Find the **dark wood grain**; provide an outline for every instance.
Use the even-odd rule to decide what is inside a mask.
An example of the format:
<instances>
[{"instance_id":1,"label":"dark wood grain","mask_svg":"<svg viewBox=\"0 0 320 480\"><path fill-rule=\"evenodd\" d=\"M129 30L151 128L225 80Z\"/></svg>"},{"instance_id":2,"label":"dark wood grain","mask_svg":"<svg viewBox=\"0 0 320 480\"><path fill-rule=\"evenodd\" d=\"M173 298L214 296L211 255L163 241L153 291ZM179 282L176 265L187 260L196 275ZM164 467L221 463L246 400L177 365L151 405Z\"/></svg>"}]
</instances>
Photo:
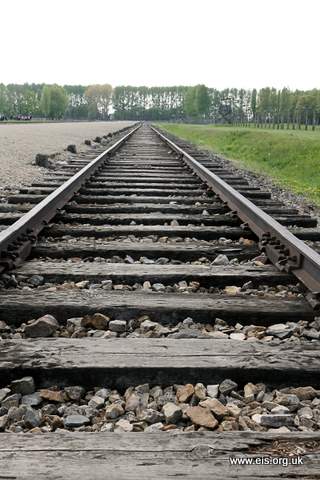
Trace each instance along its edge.
<instances>
[{"instance_id":1,"label":"dark wood grain","mask_svg":"<svg viewBox=\"0 0 320 480\"><path fill-rule=\"evenodd\" d=\"M280 465L264 466L255 465L247 466L235 466L230 464L229 457L252 457L261 456L256 449L274 449L274 442L288 442L293 447L313 442L316 446L320 439L320 435L301 433L287 435L247 432L213 433L209 432L182 434L167 433L151 434L131 433L127 434L105 433L93 433L87 434L74 432L33 435L0 434L0 459L1 471L0 478L35 480L140 480L144 479L153 480L180 478L191 480L213 479L218 480L240 479L255 480L260 479L269 480L314 479L319 478L320 460L319 448L315 447L315 451L303 454L303 466L293 465L286 467ZM271 455L276 456L277 451Z\"/></svg>"},{"instance_id":2,"label":"dark wood grain","mask_svg":"<svg viewBox=\"0 0 320 480\"><path fill-rule=\"evenodd\" d=\"M125 282L129 283L149 281L152 283L159 282L167 284L183 280L200 282L202 286L213 286L242 285L246 282L250 281L257 286L264 284L274 285L285 284L292 282L292 275L277 271L274 266L268 265L263 266L245 265L220 266L212 265L208 266L202 265L175 265L108 263L102 265L98 262L56 262L32 260L17 269L16 273L27 276L40 275L50 282L62 282L66 280L77 282L83 280L99 281L110 279L117 283Z\"/></svg>"},{"instance_id":3,"label":"dark wood grain","mask_svg":"<svg viewBox=\"0 0 320 480\"><path fill-rule=\"evenodd\" d=\"M73 290L61 291L4 291L0 292L0 319L10 323L18 324L23 321L38 317L46 313L54 315L61 322L68 318L80 316L91 313L100 312L114 317L128 319L138 315L148 314L155 320L173 323L190 316L196 321L212 322L216 317L228 320L233 323L240 322L244 324L254 323L267 325L273 323L302 320L313 320L314 312L304 299L290 299L248 296L242 295L171 294L113 291L108 291L99 289L87 290L71 289Z\"/></svg>"},{"instance_id":4,"label":"dark wood grain","mask_svg":"<svg viewBox=\"0 0 320 480\"><path fill-rule=\"evenodd\" d=\"M49 339L11 340L2 340L0 354L0 379L3 384L8 384L8 379L18 378L23 375L32 375L40 386L49 386L56 383L74 385L79 383L92 387L103 384L123 388L130 385L144 383L171 385L175 383L218 383L227 377L235 380L241 385L249 381L267 383L274 386L313 385L316 389L320 384L320 373L319 368L320 350L316 344L298 345L287 344L271 345L260 342L254 342L205 339L139 338L118 338L114 339L84 338L80 339L50 338Z\"/></svg>"},{"instance_id":5,"label":"dark wood grain","mask_svg":"<svg viewBox=\"0 0 320 480\"><path fill-rule=\"evenodd\" d=\"M32 256L47 256L52 258L89 257L109 257L115 255L119 255L123 257L130 255L136 260L143 256L153 259L160 257L185 261L197 260L201 257L207 257L213 259L220 254L224 254L230 259L237 258L240 260L246 260L254 258L259 254L259 250L256 244L248 247L233 243L226 245L207 244L194 241L186 243L136 242L108 242L108 241L96 243L82 240L78 240L75 244L64 241L54 242L37 242L32 252Z\"/></svg>"}]
</instances>

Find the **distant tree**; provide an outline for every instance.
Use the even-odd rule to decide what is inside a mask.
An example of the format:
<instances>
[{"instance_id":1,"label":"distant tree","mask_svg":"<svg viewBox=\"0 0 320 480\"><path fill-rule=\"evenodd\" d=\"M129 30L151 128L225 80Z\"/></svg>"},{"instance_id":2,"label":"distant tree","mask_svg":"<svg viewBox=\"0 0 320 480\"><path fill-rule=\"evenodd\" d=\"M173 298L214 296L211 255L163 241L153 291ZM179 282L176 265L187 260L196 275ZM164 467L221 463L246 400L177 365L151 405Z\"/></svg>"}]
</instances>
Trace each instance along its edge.
<instances>
[{"instance_id":1,"label":"distant tree","mask_svg":"<svg viewBox=\"0 0 320 480\"><path fill-rule=\"evenodd\" d=\"M196 98L196 87L190 87L187 92L186 95L185 100L185 104L184 106L186 115L190 117L194 117L197 115Z\"/></svg>"},{"instance_id":2,"label":"distant tree","mask_svg":"<svg viewBox=\"0 0 320 480\"><path fill-rule=\"evenodd\" d=\"M259 102L257 107L257 111L259 115L259 123L264 124L268 119L270 114L271 106L270 99L270 95L271 89L268 87L266 87L259 90Z\"/></svg>"},{"instance_id":3,"label":"distant tree","mask_svg":"<svg viewBox=\"0 0 320 480\"><path fill-rule=\"evenodd\" d=\"M257 105L257 90L255 89L253 89L251 95L251 100L250 104L253 117L255 118Z\"/></svg>"},{"instance_id":4,"label":"distant tree","mask_svg":"<svg viewBox=\"0 0 320 480\"><path fill-rule=\"evenodd\" d=\"M312 110L312 129L315 130L315 127L318 122L319 124L320 108L320 90L314 89L312 90L311 90L309 95L310 99L310 110Z\"/></svg>"},{"instance_id":5,"label":"distant tree","mask_svg":"<svg viewBox=\"0 0 320 480\"><path fill-rule=\"evenodd\" d=\"M87 100L88 104L88 117L91 119L97 119L99 118L104 119L108 119L109 108L112 95L112 87L108 83L103 85L92 85L88 87L85 91L85 96Z\"/></svg>"},{"instance_id":6,"label":"distant tree","mask_svg":"<svg viewBox=\"0 0 320 480\"><path fill-rule=\"evenodd\" d=\"M234 92L231 91L235 89L228 89L228 88L221 91L220 90L219 101L219 110L218 108L219 115L221 119L221 122L226 123L232 123L234 119L233 111L234 105Z\"/></svg>"},{"instance_id":7,"label":"distant tree","mask_svg":"<svg viewBox=\"0 0 320 480\"><path fill-rule=\"evenodd\" d=\"M284 128L284 124L285 122L289 123L290 100L290 92L288 88L283 88L280 93L280 101L279 106L280 120L281 128Z\"/></svg>"},{"instance_id":8,"label":"distant tree","mask_svg":"<svg viewBox=\"0 0 320 480\"><path fill-rule=\"evenodd\" d=\"M66 93L63 88L57 85L53 85L49 86L47 85L43 87L41 99L41 109L43 113L47 118L54 119L59 119L63 117L67 108L68 100Z\"/></svg>"},{"instance_id":9,"label":"distant tree","mask_svg":"<svg viewBox=\"0 0 320 480\"><path fill-rule=\"evenodd\" d=\"M87 87L79 85L64 85L64 89L68 97L68 104L67 109L65 113L65 118L80 119L88 119L88 104L87 100L85 96L85 91Z\"/></svg>"},{"instance_id":10,"label":"distant tree","mask_svg":"<svg viewBox=\"0 0 320 480\"><path fill-rule=\"evenodd\" d=\"M195 85L197 86L191 87L187 90L185 100L185 112L187 116L194 117L206 117L209 112L211 103L211 99L208 88L204 85Z\"/></svg>"},{"instance_id":11,"label":"distant tree","mask_svg":"<svg viewBox=\"0 0 320 480\"><path fill-rule=\"evenodd\" d=\"M210 96L208 90L208 88L204 85L197 85L195 88L195 105L197 113L200 116L206 117L209 111L210 107Z\"/></svg>"},{"instance_id":12,"label":"distant tree","mask_svg":"<svg viewBox=\"0 0 320 480\"><path fill-rule=\"evenodd\" d=\"M0 84L0 115L8 115L10 110L10 105L9 105L7 88L4 84Z\"/></svg>"}]
</instances>

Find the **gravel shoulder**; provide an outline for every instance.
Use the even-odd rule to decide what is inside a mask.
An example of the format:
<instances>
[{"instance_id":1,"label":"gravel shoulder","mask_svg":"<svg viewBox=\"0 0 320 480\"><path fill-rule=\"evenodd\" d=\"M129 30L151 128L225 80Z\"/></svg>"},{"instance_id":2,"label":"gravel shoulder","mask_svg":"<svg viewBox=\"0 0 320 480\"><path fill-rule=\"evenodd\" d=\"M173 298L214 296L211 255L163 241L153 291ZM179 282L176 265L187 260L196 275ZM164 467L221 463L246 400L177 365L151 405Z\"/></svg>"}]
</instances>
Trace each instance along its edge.
<instances>
[{"instance_id":1,"label":"gravel shoulder","mask_svg":"<svg viewBox=\"0 0 320 480\"><path fill-rule=\"evenodd\" d=\"M79 150L86 148L83 144L85 139L90 139L110 133L130 125L134 122L118 121L120 122L72 122L29 124L8 124L0 125L0 169L1 173L0 180L0 191L9 188L14 188L24 185L29 185L36 179L41 179L43 170L32 164L37 153L50 154L61 152L66 148L68 144L76 144Z\"/></svg>"}]
</instances>

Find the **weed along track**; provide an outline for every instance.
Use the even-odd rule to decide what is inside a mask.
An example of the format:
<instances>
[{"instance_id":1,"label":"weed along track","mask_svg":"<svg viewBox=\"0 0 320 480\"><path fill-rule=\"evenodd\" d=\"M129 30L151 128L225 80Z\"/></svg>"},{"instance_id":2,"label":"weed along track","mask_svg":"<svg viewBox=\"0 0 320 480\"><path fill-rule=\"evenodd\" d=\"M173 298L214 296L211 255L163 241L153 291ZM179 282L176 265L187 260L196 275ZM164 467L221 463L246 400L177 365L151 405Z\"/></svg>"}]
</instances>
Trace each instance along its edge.
<instances>
[{"instance_id":1,"label":"weed along track","mask_svg":"<svg viewBox=\"0 0 320 480\"><path fill-rule=\"evenodd\" d=\"M268 192L249 185L245 179L223 168L221 164L180 141L178 145L151 126L136 124L96 158L79 158L48 174L46 178L8 198L8 203L0 205L0 337L0 466L9 478L56 478L87 478L94 469L95 479L110 478L150 479L177 476L193 479L214 478L319 478L320 462L320 320L317 316L320 288L320 256L301 240L319 241L320 237L316 220L274 200ZM255 458L265 452L280 455L286 445L303 457L303 466L274 464L262 472L260 465L232 466L228 457L250 455Z\"/></svg>"}]
</instances>

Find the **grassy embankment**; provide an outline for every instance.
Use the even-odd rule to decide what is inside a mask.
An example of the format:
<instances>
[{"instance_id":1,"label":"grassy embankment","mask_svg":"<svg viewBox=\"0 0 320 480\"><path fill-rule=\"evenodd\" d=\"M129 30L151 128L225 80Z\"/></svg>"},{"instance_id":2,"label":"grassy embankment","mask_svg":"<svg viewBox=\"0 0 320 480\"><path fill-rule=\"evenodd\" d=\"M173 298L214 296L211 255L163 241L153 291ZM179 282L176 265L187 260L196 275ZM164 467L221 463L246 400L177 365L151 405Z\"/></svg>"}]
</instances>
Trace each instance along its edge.
<instances>
[{"instance_id":1,"label":"grassy embankment","mask_svg":"<svg viewBox=\"0 0 320 480\"><path fill-rule=\"evenodd\" d=\"M225 126L227 127L200 125L170 124L160 124L160 126L171 133L194 143L202 147L219 153L234 161L239 166L258 173L267 175L272 178L274 182L298 194L302 194L308 199L320 206L320 131L309 131L275 130Z\"/></svg>"}]
</instances>

